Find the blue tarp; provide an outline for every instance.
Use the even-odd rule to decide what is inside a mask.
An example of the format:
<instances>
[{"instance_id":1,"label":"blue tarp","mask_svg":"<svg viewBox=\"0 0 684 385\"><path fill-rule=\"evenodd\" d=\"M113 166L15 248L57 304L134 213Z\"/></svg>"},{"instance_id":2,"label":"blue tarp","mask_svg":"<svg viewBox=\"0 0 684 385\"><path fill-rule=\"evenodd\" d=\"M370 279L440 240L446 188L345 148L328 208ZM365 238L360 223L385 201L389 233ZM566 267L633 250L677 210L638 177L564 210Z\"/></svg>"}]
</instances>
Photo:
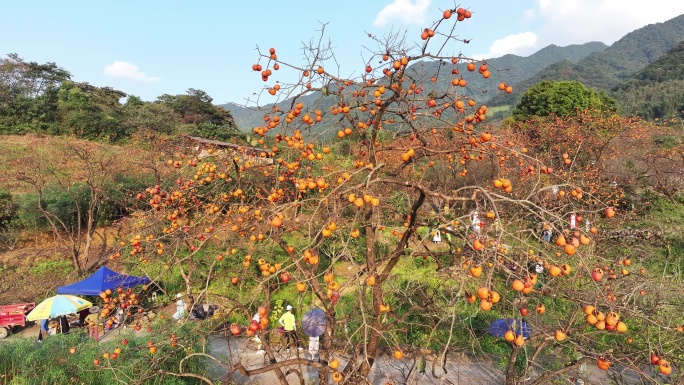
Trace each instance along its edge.
<instances>
[{"instance_id":1,"label":"blue tarp","mask_svg":"<svg viewBox=\"0 0 684 385\"><path fill-rule=\"evenodd\" d=\"M92 295L95 296L108 289L112 290L118 288L129 288L152 282L148 277L139 277L122 274L103 266L92 275L84 280L65 286L59 287L56 293L61 294Z\"/></svg>"},{"instance_id":2,"label":"blue tarp","mask_svg":"<svg viewBox=\"0 0 684 385\"><path fill-rule=\"evenodd\" d=\"M524 338L528 338L532 335L532 330L530 326L524 321L520 320L516 320L512 318L505 319L499 319L490 324L487 330L491 336L503 338L506 331L510 330L514 331L516 335L521 334Z\"/></svg>"}]
</instances>

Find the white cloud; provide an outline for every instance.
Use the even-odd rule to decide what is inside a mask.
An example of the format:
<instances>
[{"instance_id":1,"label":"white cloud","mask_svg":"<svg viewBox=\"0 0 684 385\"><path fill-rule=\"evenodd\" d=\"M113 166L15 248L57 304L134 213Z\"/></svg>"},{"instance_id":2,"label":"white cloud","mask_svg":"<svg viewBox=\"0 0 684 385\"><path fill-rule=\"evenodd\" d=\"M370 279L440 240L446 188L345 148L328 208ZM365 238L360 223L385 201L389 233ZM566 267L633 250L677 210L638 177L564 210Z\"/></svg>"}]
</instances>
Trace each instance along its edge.
<instances>
[{"instance_id":1,"label":"white cloud","mask_svg":"<svg viewBox=\"0 0 684 385\"><path fill-rule=\"evenodd\" d=\"M529 22L534 20L538 17L535 11L536 10L528 9L523 12L523 19L525 22Z\"/></svg>"},{"instance_id":2,"label":"white cloud","mask_svg":"<svg viewBox=\"0 0 684 385\"><path fill-rule=\"evenodd\" d=\"M539 34L542 46L552 43L563 46L570 44L579 44L591 41L600 41L610 45L625 35L648 24L665 21L684 13L684 1L660 0L650 0L647 4L640 0L537 0L539 17L543 20Z\"/></svg>"},{"instance_id":3,"label":"white cloud","mask_svg":"<svg viewBox=\"0 0 684 385\"><path fill-rule=\"evenodd\" d=\"M488 53L484 54L477 54L473 55L473 58L478 59L490 59L500 57L506 54L519 54L528 51L530 47L535 47L538 40L537 35L531 32L524 32L516 34L510 35L494 41L490 47Z\"/></svg>"},{"instance_id":4,"label":"white cloud","mask_svg":"<svg viewBox=\"0 0 684 385\"><path fill-rule=\"evenodd\" d=\"M154 76L149 76L144 73L135 65L131 63L123 61L115 61L111 64L107 65L104 69L104 73L109 76L127 79L145 83L157 82L162 78Z\"/></svg>"},{"instance_id":5,"label":"white cloud","mask_svg":"<svg viewBox=\"0 0 684 385\"><path fill-rule=\"evenodd\" d=\"M650 0L646 8L642 0L536 0L537 8L522 10L521 17L526 29L533 31L509 35L492 43L489 52L470 56L479 59L490 59L511 53L525 56L551 44L562 46L598 41L610 45L627 34L646 25L666 21L684 13L684 1L660 0Z\"/></svg>"},{"instance_id":6,"label":"white cloud","mask_svg":"<svg viewBox=\"0 0 684 385\"><path fill-rule=\"evenodd\" d=\"M425 21L425 13L431 2L431 0L416 0L415 3L411 0L394 0L394 2L386 6L379 12L372 24L377 27L382 27L392 20L397 19L406 24L421 23Z\"/></svg>"}]
</instances>

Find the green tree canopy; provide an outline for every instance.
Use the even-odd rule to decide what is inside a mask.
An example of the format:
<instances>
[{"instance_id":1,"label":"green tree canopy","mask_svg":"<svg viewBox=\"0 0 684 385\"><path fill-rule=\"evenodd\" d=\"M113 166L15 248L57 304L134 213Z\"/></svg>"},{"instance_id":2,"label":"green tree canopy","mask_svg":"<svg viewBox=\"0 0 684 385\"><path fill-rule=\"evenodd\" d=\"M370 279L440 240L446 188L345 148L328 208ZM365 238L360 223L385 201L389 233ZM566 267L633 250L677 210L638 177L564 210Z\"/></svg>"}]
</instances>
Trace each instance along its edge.
<instances>
[{"instance_id":1,"label":"green tree canopy","mask_svg":"<svg viewBox=\"0 0 684 385\"><path fill-rule=\"evenodd\" d=\"M122 106L119 100L127 96L123 92L107 87L100 88L84 83L64 81L59 91L57 104L60 120L60 130L56 133L75 135L79 137L94 140L116 141L127 135L121 123L121 114Z\"/></svg>"},{"instance_id":2,"label":"green tree canopy","mask_svg":"<svg viewBox=\"0 0 684 385\"><path fill-rule=\"evenodd\" d=\"M191 88L187 90L186 94L174 95L165 94L158 97L157 103L170 108L179 116L183 125L187 125L181 131L191 134L214 138L223 140L230 136L233 132L238 130L237 126L230 111L212 104L213 100L205 91Z\"/></svg>"},{"instance_id":3,"label":"green tree canopy","mask_svg":"<svg viewBox=\"0 0 684 385\"><path fill-rule=\"evenodd\" d=\"M565 116L574 114L580 111L591 109L595 109L612 111L616 109L616 101L602 92L595 91L576 81L542 81L530 88L523 96L520 103L513 108L513 115L516 120L525 120L533 116L547 116L553 114L560 116Z\"/></svg>"},{"instance_id":4,"label":"green tree canopy","mask_svg":"<svg viewBox=\"0 0 684 385\"><path fill-rule=\"evenodd\" d=\"M0 58L0 133L23 133L33 129L46 130L57 121L56 95L62 82L71 78L70 73L60 68L54 63L49 62L42 64L35 62L27 62L16 54L8 54L6 58Z\"/></svg>"}]
</instances>

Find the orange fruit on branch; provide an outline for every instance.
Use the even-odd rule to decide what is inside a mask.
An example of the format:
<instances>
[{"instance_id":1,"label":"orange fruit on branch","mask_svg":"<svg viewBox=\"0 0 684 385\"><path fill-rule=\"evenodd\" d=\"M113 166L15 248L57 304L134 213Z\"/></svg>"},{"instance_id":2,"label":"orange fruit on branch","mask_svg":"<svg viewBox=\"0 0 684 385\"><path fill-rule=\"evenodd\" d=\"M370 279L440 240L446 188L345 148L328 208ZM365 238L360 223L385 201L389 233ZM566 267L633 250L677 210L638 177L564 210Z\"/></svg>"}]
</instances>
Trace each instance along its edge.
<instances>
[{"instance_id":1,"label":"orange fruit on branch","mask_svg":"<svg viewBox=\"0 0 684 385\"><path fill-rule=\"evenodd\" d=\"M484 311L487 311L491 309L493 305L493 303L487 299L482 299L480 304L480 308Z\"/></svg>"},{"instance_id":2,"label":"orange fruit on branch","mask_svg":"<svg viewBox=\"0 0 684 385\"><path fill-rule=\"evenodd\" d=\"M560 330L556 330L554 336L557 341L560 342L564 341L567 337L567 335L564 331Z\"/></svg>"},{"instance_id":3,"label":"orange fruit on branch","mask_svg":"<svg viewBox=\"0 0 684 385\"><path fill-rule=\"evenodd\" d=\"M475 239L473 243L473 249L477 251L481 251L485 246L479 239Z\"/></svg>"},{"instance_id":4,"label":"orange fruit on branch","mask_svg":"<svg viewBox=\"0 0 684 385\"><path fill-rule=\"evenodd\" d=\"M564 235L559 235L556 240L555 243L557 246L561 246L561 247L566 245L567 243L567 241Z\"/></svg>"},{"instance_id":5,"label":"orange fruit on branch","mask_svg":"<svg viewBox=\"0 0 684 385\"><path fill-rule=\"evenodd\" d=\"M566 244L564 247L564 251L567 255L571 255L575 254L576 250L576 248L574 245L570 244Z\"/></svg>"},{"instance_id":6,"label":"orange fruit on branch","mask_svg":"<svg viewBox=\"0 0 684 385\"><path fill-rule=\"evenodd\" d=\"M516 279L512 282L512 286L513 290L520 292L525 288L525 285L522 280Z\"/></svg>"},{"instance_id":7,"label":"orange fruit on branch","mask_svg":"<svg viewBox=\"0 0 684 385\"><path fill-rule=\"evenodd\" d=\"M591 239L585 235L583 234L582 233L579 237L579 243L583 245L588 245L591 241Z\"/></svg>"},{"instance_id":8,"label":"orange fruit on branch","mask_svg":"<svg viewBox=\"0 0 684 385\"><path fill-rule=\"evenodd\" d=\"M525 341L523 336L521 335L517 335L514 340L514 344L518 346L520 346L524 345L524 341Z\"/></svg>"},{"instance_id":9,"label":"orange fruit on branch","mask_svg":"<svg viewBox=\"0 0 684 385\"><path fill-rule=\"evenodd\" d=\"M482 274L482 267L479 265L475 266L473 266L470 268L470 272L473 277L480 277Z\"/></svg>"},{"instance_id":10,"label":"orange fruit on branch","mask_svg":"<svg viewBox=\"0 0 684 385\"><path fill-rule=\"evenodd\" d=\"M611 362L603 357L599 357L601 358L597 359L597 365L599 369L604 370L608 370L611 364Z\"/></svg>"},{"instance_id":11,"label":"orange fruit on branch","mask_svg":"<svg viewBox=\"0 0 684 385\"><path fill-rule=\"evenodd\" d=\"M661 374L665 375L669 375L672 371L672 367L670 365L665 359L660 359L658 362L658 368Z\"/></svg>"}]
</instances>

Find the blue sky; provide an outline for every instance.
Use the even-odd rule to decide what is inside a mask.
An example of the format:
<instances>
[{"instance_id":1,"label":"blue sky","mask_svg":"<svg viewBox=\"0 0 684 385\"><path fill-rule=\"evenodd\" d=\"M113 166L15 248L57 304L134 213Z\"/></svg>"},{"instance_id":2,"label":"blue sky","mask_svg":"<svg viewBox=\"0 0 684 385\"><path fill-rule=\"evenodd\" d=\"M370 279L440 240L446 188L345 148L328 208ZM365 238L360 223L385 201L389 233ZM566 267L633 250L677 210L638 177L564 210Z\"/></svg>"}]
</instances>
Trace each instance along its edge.
<instances>
[{"instance_id":1,"label":"blue sky","mask_svg":"<svg viewBox=\"0 0 684 385\"><path fill-rule=\"evenodd\" d=\"M382 36L394 31L407 31L407 41L418 41L421 30L441 16L441 10L460 6L471 10L473 17L457 26L456 32L459 37L472 40L467 46L453 45L450 51L476 57L492 58L508 53L526 56L550 44L564 45L598 41L611 44L630 31L652 23L665 21L684 13L684 0L652 0L647 3L633 0L465 0L460 3L438 0L358 0L309 2L280 0L244 1L210 0L144 0L54 1L24 0L3 3L3 22L0 26L0 54L16 53L27 61L54 62L72 73L74 80L100 86L109 86L151 101L163 93L178 94L189 88L202 89L214 98L215 103L233 102L241 104L265 86L258 74L251 71L251 66L258 58L256 46L266 51L271 47L277 48L278 59L302 64L302 44L318 37L321 23L327 23L325 36L335 47L337 62L328 61L325 65L328 71L339 64L339 75L346 77L360 73L368 56L362 45L376 47L366 33ZM284 69L278 75L287 80L288 75Z\"/></svg>"}]
</instances>

